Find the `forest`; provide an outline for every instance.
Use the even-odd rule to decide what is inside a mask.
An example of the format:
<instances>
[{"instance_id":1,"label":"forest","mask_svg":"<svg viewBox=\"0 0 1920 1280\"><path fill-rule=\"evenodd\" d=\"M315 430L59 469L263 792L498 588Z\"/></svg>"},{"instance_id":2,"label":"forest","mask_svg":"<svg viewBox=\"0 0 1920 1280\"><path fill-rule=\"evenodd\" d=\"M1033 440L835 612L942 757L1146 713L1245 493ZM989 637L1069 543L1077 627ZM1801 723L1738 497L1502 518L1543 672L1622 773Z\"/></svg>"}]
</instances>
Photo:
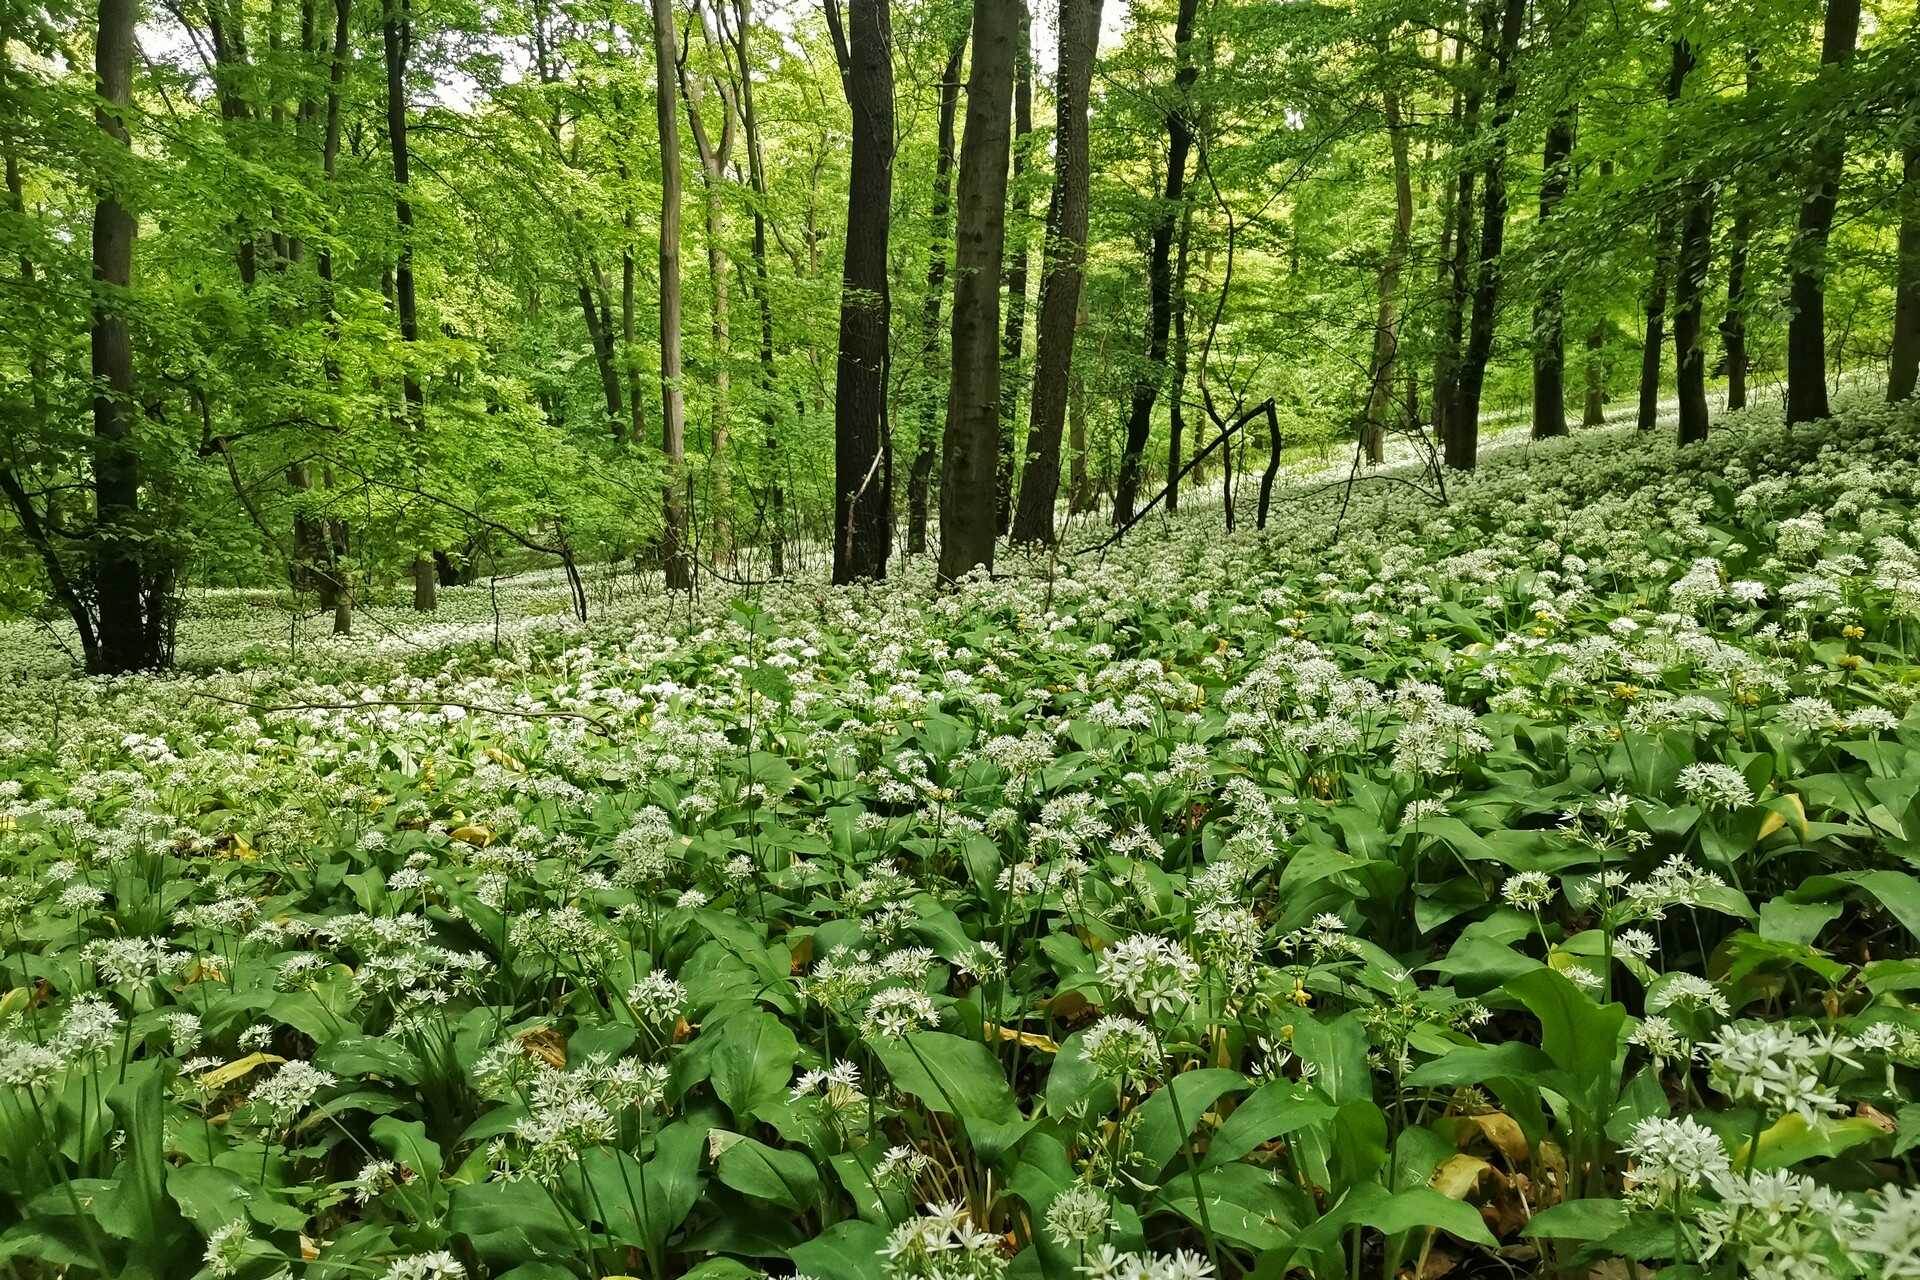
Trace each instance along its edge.
<instances>
[{"instance_id":1,"label":"forest","mask_svg":"<svg viewBox=\"0 0 1920 1280\"><path fill-rule=\"evenodd\" d=\"M0 1280L1920 1280L1920 7L1908 0L142 0L0 0Z\"/></svg>"}]
</instances>

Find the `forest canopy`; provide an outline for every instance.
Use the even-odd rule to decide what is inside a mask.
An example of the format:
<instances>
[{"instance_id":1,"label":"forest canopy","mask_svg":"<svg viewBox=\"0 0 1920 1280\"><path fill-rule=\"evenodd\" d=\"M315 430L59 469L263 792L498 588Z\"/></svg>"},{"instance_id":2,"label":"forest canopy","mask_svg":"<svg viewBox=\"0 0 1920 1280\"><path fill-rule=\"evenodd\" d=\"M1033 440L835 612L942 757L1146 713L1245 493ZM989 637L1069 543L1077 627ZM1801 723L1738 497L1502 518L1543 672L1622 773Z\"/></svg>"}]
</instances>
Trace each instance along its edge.
<instances>
[{"instance_id":1,"label":"forest canopy","mask_svg":"<svg viewBox=\"0 0 1920 1280\"><path fill-rule=\"evenodd\" d=\"M884 577L891 556L937 549L944 581L993 563L996 545L1050 545L1063 518L1120 527L1191 486L1257 476L1286 449L1356 447L1362 469L1401 455L1424 458L1436 498L1489 434L1515 425L1549 437L1617 415L1701 439L1714 412L1771 398L1796 422L1823 419L1833 387L1878 369L1895 399L1912 393L1916 355L1916 14L1893 0L1345 0L1339 3L957 0L766 5L743 0L471 5L457 0L115 0L96 9L8 0L0 11L0 133L8 185L1 284L0 608L72 629L74 657L95 672L166 664L182 590L279 584L350 629L354 603L411 579L418 608L432 609L437 586L528 565L577 567L626 561L685 588L696 575L781 574L819 548L839 581Z\"/></svg>"}]
</instances>

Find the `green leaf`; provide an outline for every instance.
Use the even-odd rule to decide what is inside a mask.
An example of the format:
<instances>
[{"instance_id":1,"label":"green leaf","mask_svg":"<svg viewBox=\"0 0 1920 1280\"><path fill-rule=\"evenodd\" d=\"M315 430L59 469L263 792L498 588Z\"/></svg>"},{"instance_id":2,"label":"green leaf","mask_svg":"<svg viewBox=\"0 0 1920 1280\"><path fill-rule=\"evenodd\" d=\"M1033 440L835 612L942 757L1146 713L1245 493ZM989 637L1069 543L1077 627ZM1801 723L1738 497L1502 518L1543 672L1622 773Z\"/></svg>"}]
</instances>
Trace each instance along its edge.
<instances>
[{"instance_id":1,"label":"green leaf","mask_svg":"<svg viewBox=\"0 0 1920 1280\"><path fill-rule=\"evenodd\" d=\"M885 1280L881 1262L881 1251L886 1242L887 1230L878 1224L856 1220L848 1220L837 1224L816 1238L787 1252L798 1271L827 1280Z\"/></svg>"},{"instance_id":2,"label":"green leaf","mask_svg":"<svg viewBox=\"0 0 1920 1280\"><path fill-rule=\"evenodd\" d=\"M793 1031L776 1014L755 1007L728 1016L718 1027L705 1028L695 1044L704 1047L710 1067L710 1079L715 1092L739 1121L751 1118L763 1106L785 1099L801 1051Z\"/></svg>"},{"instance_id":3,"label":"green leaf","mask_svg":"<svg viewBox=\"0 0 1920 1280\"><path fill-rule=\"evenodd\" d=\"M1305 1193L1290 1183L1278 1182L1265 1170L1244 1164L1232 1164L1201 1171L1198 1176L1199 1188L1206 1204L1205 1221L1222 1240L1257 1250L1283 1247L1312 1216L1313 1208ZM1196 1227L1204 1225L1192 1178L1183 1170L1170 1173L1159 1200Z\"/></svg>"},{"instance_id":4,"label":"green leaf","mask_svg":"<svg viewBox=\"0 0 1920 1280\"><path fill-rule=\"evenodd\" d=\"M1250 1087L1247 1079L1238 1072L1224 1069L1201 1069L1175 1075L1169 1084L1156 1091L1141 1104L1134 1145L1149 1179L1172 1159L1212 1105L1225 1094ZM1176 1110L1185 1127L1175 1120Z\"/></svg>"},{"instance_id":5,"label":"green leaf","mask_svg":"<svg viewBox=\"0 0 1920 1280\"><path fill-rule=\"evenodd\" d=\"M1504 988L1528 1007L1542 1025L1542 1047L1554 1063L1567 1097L1603 1121L1619 1079L1617 1071L1621 1036L1626 1017L1625 1008L1617 1003L1601 1007L1559 972L1543 969L1509 980Z\"/></svg>"},{"instance_id":6,"label":"green leaf","mask_svg":"<svg viewBox=\"0 0 1920 1280\"><path fill-rule=\"evenodd\" d=\"M1591 1241L1605 1238L1624 1226L1627 1220L1627 1208L1623 1201L1608 1199L1579 1199L1560 1203L1534 1214L1522 1229L1521 1234L1529 1237Z\"/></svg>"},{"instance_id":7,"label":"green leaf","mask_svg":"<svg viewBox=\"0 0 1920 1280\"><path fill-rule=\"evenodd\" d=\"M1277 1080L1262 1087L1240 1103L1210 1140L1203 1163L1210 1166L1236 1161L1259 1146L1308 1126L1331 1120L1337 1109L1318 1090L1306 1085Z\"/></svg>"},{"instance_id":8,"label":"green leaf","mask_svg":"<svg viewBox=\"0 0 1920 1280\"><path fill-rule=\"evenodd\" d=\"M1031 1124L1022 1115L997 1058L979 1042L943 1032L919 1032L900 1040L881 1041L873 1046L897 1089L917 1097L930 1109L959 1116L980 1156L991 1161L1017 1141Z\"/></svg>"},{"instance_id":9,"label":"green leaf","mask_svg":"<svg viewBox=\"0 0 1920 1280\"><path fill-rule=\"evenodd\" d=\"M721 1183L744 1194L774 1203L796 1212L806 1212L819 1200L820 1177L812 1161L801 1152L770 1147L754 1139L735 1135L737 1139L725 1147L715 1166L716 1175Z\"/></svg>"}]
</instances>

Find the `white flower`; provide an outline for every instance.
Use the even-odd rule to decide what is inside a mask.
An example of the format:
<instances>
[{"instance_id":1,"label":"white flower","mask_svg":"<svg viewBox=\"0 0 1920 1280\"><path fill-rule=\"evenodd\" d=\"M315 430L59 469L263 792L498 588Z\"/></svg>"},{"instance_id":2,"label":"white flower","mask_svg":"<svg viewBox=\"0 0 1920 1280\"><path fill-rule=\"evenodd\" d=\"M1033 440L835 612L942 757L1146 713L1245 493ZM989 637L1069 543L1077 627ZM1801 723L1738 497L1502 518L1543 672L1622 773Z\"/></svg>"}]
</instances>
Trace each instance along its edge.
<instances>
[{"instance_id":1,"label":"white flower","mask_svg":"<svg viewBox=\"0 0 1920 1280\"><path fill-rule=\"evenodd\" d=\"M1637 1122L1622 1150L1634 1162L1628 1176L1667 1200L1680 1193L1696 1189L1715 1176L1730 1171L1729 1156L1718 1135L1690 1117L1677 1120L1655 1116Z\"/></svg>"},{"instance_id":2,"label":"white flower","mask_svg":"<svg viewBox=\"0 0 1920 1280\"><path fill-rule=\"evenodd\" d=\"M1199 966L1176 941L1150 934L1137 934L1113 944L1100 954L1097 970L1100 982L1115 996L1146 1014L1184 1008L1193 1000L1200 974Z\"/></svg>"},{"instance_id":3,"label":"white flower","mask_svg":"<svg viewBox=\"0 0 1920 1280\"><path fill-rule=\"evenodd\" d=\"M1681 793L1708 810L1728 810L1741 808L1753 803L1753 791L1742 775L1730 766L1705 762L1688 765L1680 770L1677 780Z\"/></svg>"}]
</instances>

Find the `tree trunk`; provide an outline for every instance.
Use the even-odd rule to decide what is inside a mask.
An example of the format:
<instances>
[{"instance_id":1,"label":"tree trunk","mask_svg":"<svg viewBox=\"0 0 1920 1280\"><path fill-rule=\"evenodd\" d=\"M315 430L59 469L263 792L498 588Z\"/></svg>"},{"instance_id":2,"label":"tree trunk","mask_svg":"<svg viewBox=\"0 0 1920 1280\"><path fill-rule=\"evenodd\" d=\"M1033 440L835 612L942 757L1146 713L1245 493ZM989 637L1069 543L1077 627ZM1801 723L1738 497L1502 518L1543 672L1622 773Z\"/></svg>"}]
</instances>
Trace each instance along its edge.
<instances>
[{"instance_id":1,"label":"tree trunk","mask_svg":"<svg viewBox=\"0 0 1920 1280\"><path fill-rule=\"evenodd\" d=\"M1041 259L1041 312L1035 340L1039 346L1033 374L1033 401L1027 421L1027 458L1020 476L1020 508L1014 517L1014 541L1054 542L1054 504L1060 492L1060 431L1074 392L1083 386L1080 369L1073 365L1073 337L1081 321L1087 261L1087 196L1092 177L1087 160L1087 102L1100 31L1100 0L1062 0L1060 7L1060 68L1054 86L1054 193L1046 205L1046 241ZM1087 432L1084 396L1073 424L1068 510L1077 510L1087 486Z\"/></svg>"},{"instance_id":2,"label":"tree trunk","mask_svg":"<svg viewBox=\"0 0 1920 1280\"><path fill-rule=\"evenodd\" d=\"M1903 151L1903 181L1900 199L1895 317L1889 364L1888 402L1898 402L1914 396L1920 376L1920 112L1910 110L1905 123L1907 138Z\"/></svg>"},{"instance_id":3,"label":"tree trunk","mask_svg":"<svg viewBox=\"0 0 1920 1280\"><path fill-rule=\"evenodd\" d=\"M418 555L412 563L413 606L416 611L432 612L437 610L437 589L438 585L435 562L427 555Z\"/></svg>"},{"instance_id":4,"label":"tree trunk","mask_svg":"<svg viewBox=\"0 0 1920 1280\"><path fill-rule=\"evenodd\" d=\"M121 307L130 284L137 223L133 213L120 202L115 187L103 182L98 191L92 226L92 273L96 288L92 307L91 370L95 385L93 400L93 463L96 531L93 550L94 601L99 642L97 672L121 673L159 665L162 657L155 617L163 603L152 598L140 548L139 509L141 470L133 437L135 385L131 334ZM136 0L100 0L95 54L97 126L109 146L130 150L130 136L122 114L130 107Z\"/></svg>"},{"instance_id":5,"label":"tree trunk","mask_svg":"<svg viewBox=\"0 0 1920 1280\"><path fill-rule=\"evenodd\" d=\"M1083 306L1084 265L1089 215L1088 107L1091 76L1096 55L1102 0L1061 0L1056 87L1055 172L1047 219L1036 335L1037 351L1023 472L1012 536L1015 541L1051 544L1054 538L1053 515L1059 487L1061 432L1073 392L1083 386L1081 372L1073 362L1074 341ZM1085 488L1083 404L1072 445L1070 511Z\"/></svg>"},{"instance_id":6,"label":"tree trunk","mask_svg":"<svg viewBox=\"0 0 1920 1280\"><path fill-rule=\"evenodd\" d=\"M622 439L624 410L612 336L601 323L591 282L583 276L579 284L578 293L593 349L605 402L608 426L616 443ZM627 254L627 263L631 265L631 255ZM626 337L631 342L630 332Z\"/></svg>"},{"instance_id":7,"label":"tree trunk","mask_svg":"<svg viewBox=\"0 0 1920 1280\"><path fill-rule=\"evenodd\" d=\"M1395 221L1387 253L1379 273L1375 339L1369 375L1369 392L1364 431L1364 444L1369 461L1377 464L1384 461L1387 425L1399 339L1398 293L1400 277L1409 249L1414 212L1410 163L1398 92L1390 86L1383 91L1383 109L1393 167L1396 207Z\"/></svg>"},{"instance_id":8,"label":"tree trunk","mask_svg":"<svg viewBox=\"0 0 1920 1280\"><path fill-rule=\"evenodd\" d=\"M1068 515L1072 516L1094 510L1097 500L1088 465L1087 400L1084 361L1072 363L1068 394L1069 454ZM1084 328L1088 320L1087 302L1083 289L1075 316L1075 337L1068 339L1069 343L1076 341L1078 331ZM1100 346L1098 354L1104 357L1104 341Z\"/></svg>"},{"instance_id":9,"label":"tree trunk","mask_svg":"<svg viewBox=\"0 0 1920 1280\"><path fill-rule=\"evenodd\" d=\"M730 433L730 374L729 261L725 243L724 197L727 167L733 147L736 113L733 95L724 82L716 82L720 118L717 138L704 117L705 94L698 73L690 73L684 64L678 69L688 121L702 168L704 239L711 291L709 385L712 391L712 413L709 442L714 555L717 563L732 560L731 489L727 458ZM719 42L705 3L698 6L703 38L710 47Z\"/></svg>"},{"instance_id":10,"label":"tree trunk","mask_svg":"<svg viewBox=\"0 0 1920 1280\"><path fill-rule=\"evenodd\" d=\"M833 558L832 580L837 584L886 577L892 532L892 473L887 401L890 305L888 255L894 150L894 89L891 70L891 30L887 0L852 0L849 9L849 37L844 69L853 130L836 379Z\"/></svg>"},{"instance_id":11,"label":"tree trunk","mask_svg":"<svg viewBox=\"0 0 1920 1280\"><path fill-rule=\"evenodd\" d=\"M1658 420L1659 387L1665 331L1667 302L1675 252L1676 228L1670 201L1662 200L1654 231L1654 269L1644 308L1645 321L1636 426L1639 431L1652 431ZM1696 63L1690 42L1677 38L1671 44L1671 65L1665 97L1670 108L1681 99L1687 77ZM1663 167L1672 163L1672 124Z\"/></svg>"},{"instance_id":12,"label":"tree trunk","mask_svg":"<svg viewBox=\"0 0 1920 1280\"><path fill-rule=\"evenodd\" d=\"M1459 158L1444 228L1440 257L1447 306L1438 339L1433 378L1433 414L1436 438L1444 450L1458 382L1460 357L1470 291L1473 213L1477 172L1470 160L1471 149L1479 131L1479 119L1491 59L1494 13L1489 0L1481 7L1480 36L1474 68L1464 90L1455 91L1453 117L1458 130L1455 150ZM1455 41L1454 67L1460 66L1465 37ZM1472 14L1471 0L1463 9L1463 26Z\"/></svg>"},{"instance_id":13,"label":"tree trunk","mask_svg":"<svg viewBox=\"0 0 1920 1280\"><path fill-rule=\"evenodd\" d=\"M660 379L663 415L661 442L666 474L663 490L662 561L668 590L690 590L693 584L688 514L683 486L685 439L685 405L682 378L682 308L680 266L682 182L677 110L675 12L672 0L652 0L655 65L655 101L661 159L661 210L659 234Z\"/></svg>"},{"instance_id":14,"label":"tree trunk","mask_svg":"<svg viewBox=\"0 0 1920 1280\"><path fill-rule=\"evenodd\" d=\"M1835 213L1845 153L1844 127L1828 125L1815 135L1809 158L1810 183L1800 208L1789 294L1789 326L1787 342L1787 393L1786 420L1789 425L1830 417L1825 367L1824 273L1827 242ZM1844 66L1854 56L1861 11L1860 0L1828 0L1821 53L1822 68Z\"/></svg>"},{"instance_id":15,"label":"tree trunk","mask_svg":"<svg viewBox=\"0 0 1920 1280\"><path fill-rule=\"evenodd\" d=\"M929 218L930 230L928 265L922 312L922 367L929 388L935 385L940 373L939 327L948 263L951 176L955 158L955 128L958 105L959 78L968 39L964 32L951 45L941 80L938 115L938 145ZM908 553L925 553L930 484L935 462L939 418L931 391L919 400L924 407L918 413L918 437L909 482Z\"/></svg>"},{"instance_id":16,"label":"tree trunk","mask_svg":"<svg viewBox=\"0 0 1920 1280\"><path fill-rule=\"evenodd\" d=\"M1020 365L1024 344L1028 275L1030 203L1024 180L1032 131L1032 51L1029 13L1025 0L1017 0L1018 16L1011 152L1012 177L1010 191L1013 206L1008 233L1006 276L1007 306L1002 344L1003 383L1000 406L1000 433L996 475L995 509L998 534L1009 533L1013 508L1014 450L1020 395Z\"/></svg>"},{"instance_id":17,"label":"tree trunk","mask_svg":"<svg viewBox=\"0 0 1920 1280\"><path fill-rule=\"evenodd\" d=\"M1678 258L1678 275L1676 283L1674 328L1680 444L1706 440L1709 422L1705 383L1706 360L1701 321L1702 299L1710 263L1712 240L1713 194L1704 184L1695 184L1686 208Z\"/></svg>"},{"instance_id":18,"label":"tree trunk","mask_svg":"<svg viewBox=\"0 0 1920 1280\"><path fill-rule=\"evenodd\" d=\"M1169 423L1168 481L1165 507L1170 514L1177 512L1184 427L1184 386L1188 372L1189 354L1187 327L1187 285L1190 261L1190 242L1193 207L1190 199L1182 199L1170 299L1172 314L1172 358L1171 381L1168 395ZM1227 528L1232 529L1230 502L1227 509ZM1201 483L1201 477L1196 467L1195 484Z\"/></svg>"},{"instance_id":19,"label":"tree trunk","mask_svg":"<svg viewBox=\"0 0 1920 1280\"><path fill-rule=\"evenodd\" d=\"M770 570L775 577L786 573L785 492L780 473L773 318L767 251L767 225L764 210L768 195L756 113L752 93L751 64L748 47L751 16L748 0L734 0L735 23L731 35L737 66L737 90L748 157L750 182L754 193L753 222L754 289L760 324L759 362L761 389L761 408L768 479L769 528L768 533Z\"/></svg>"},{"instance_id":20,"label":"tree trunk","mask_svg":"<svg viewBox=\"0 0 1920 1280\"><path fill-rule=\"evenodd\" d=\"M1504 168L1507 126L1511 118L1517 78L1512 65L1526 11L1526 0L1506 0L1495 54L1496 83L1489 154L1483 175L1482 228L1467 349L1461 364L1454 405L1450 411L1445 453L1448 466L1471 470L1476 464L1481 393L1492 349L1500 288L1507 204Z\"/></svg>"},{"instance_id":21,"label":"tree trunk","mask_svg":"<svg viewBox=\"0 0 1920 1280\"><path fill-rule=\"evenodd\" d=\"M411 50L410 0L385 0L382 26L386 84L386 105L389 145L395 192L395 213L398 236L393 295L403 352L413 351L418 338L417 307L413 262L413 219L410 190L406 81L407 63ZM424 426L424 395L409 356L402 355L402 388L408 425L415 432ZM420 590L420 563L429 563L423 554L415 560L415 610L432 611L438 606L434 590Z\"/></svg>"},{"instance_id":22,"label":"tree trunk","mask_svg":"<svg viewBox=\"0 0 1920 1280\"><path fill-rule=\"evenodd\" d=\"M1533 439L1545 439L1566 435L1564 311L1563 286L1550 264L1535 305L1533 320ZM1540 232L1551 246L1549 230L1558 207L1567 194L1576 125L1576 105L1570 101L1562 104L1550 121L1544 140L1540 207ZM1579 20L1578 0L1572 0L1549 38L1560 36L1559 25L1570 26Z\"/></svg>"},{"instance_id":23,"label":"tree trunk","mask_svg":"<svg viewBox=\"0 0 1920 1280\"><path fill-rule=\"evenodd\" d=\"M1165 369L1172 308L1171 256L1180 207L1184 198L1186 166L1193 136L1187 112L1191 88L1199 73L1190 48L1198 0L1179 0L1175 31L1174 101L1165 118L1168 140L1165 187L1151 232L1148 267L1149 303L1146 362L1133 385L1113 512L1116 528L1131 520L1140 482L1141 459L1151 431L1153 414Z\"/></svg>"},{"instance_id":24,"label":"tree trunk","mask_svg":"<svg viewBox=\"0 0 1920 1280\"><path fill-rule=\"evenodd\" d=\"M994 505L1001 395L999 290L1002 278L1010 132L1010 105L1021 0L975 0L965 123L959 169L951 369L941 471L939 580L949 584L977 567L992 569L997 531Z\"/></svg>"},{"instance_id":25,"label":"tree trunk","mask_svg":"<svg viewBox=\"0 0 1920 1280\"><path fill-rule=\"evenodd\" d=\"M1747 403L1748 358L1746 344L1746 279L1752 232L1753 216L1748 191L1742 188L1732 227L1729 250L1726 308L1720 327L1723 366L1728 385L1726 406L1729 411L1744 409ZM1758 51L1749 48L1746 55L1746 92L1751 95L1756 91L1760 65Z\"/></svg>"}]
</instances>

